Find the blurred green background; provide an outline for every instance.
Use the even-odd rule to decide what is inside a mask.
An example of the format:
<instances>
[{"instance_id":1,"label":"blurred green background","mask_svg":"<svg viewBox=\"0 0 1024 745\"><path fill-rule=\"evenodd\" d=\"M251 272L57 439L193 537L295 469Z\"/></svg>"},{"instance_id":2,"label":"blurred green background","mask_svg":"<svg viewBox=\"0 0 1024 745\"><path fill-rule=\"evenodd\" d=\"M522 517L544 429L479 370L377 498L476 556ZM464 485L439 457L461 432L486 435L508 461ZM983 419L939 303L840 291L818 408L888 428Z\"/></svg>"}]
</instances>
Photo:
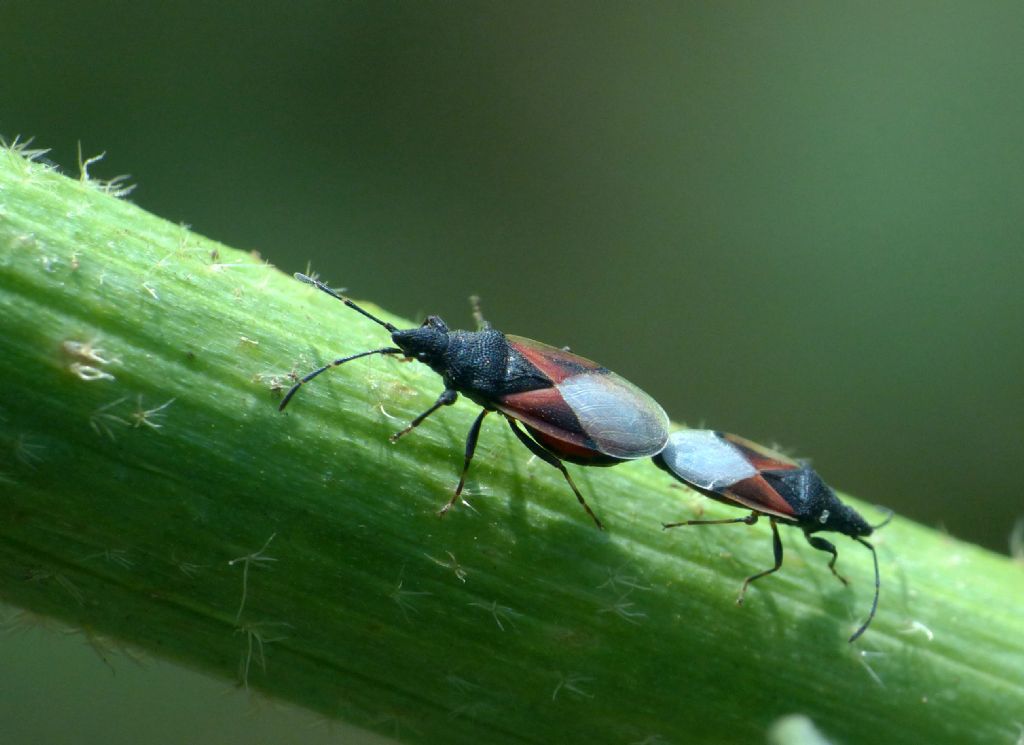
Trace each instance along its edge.
<instances>
[{"instance_id":1,"label":"blurred green background","mask_svg":"<svg viewBox=\"0 0 1024 745\"><path fill-rule=\"evenodd\" d=\"M457 326L471 326L467 296L478 292L497 327L592 356L646 389L680 422L730 430L809 458L835 487L1001 552L1024 504L1015 475L1024 460L1024 5L1012 2L763 3L337 2L247 3L27 2L7 0L0 24L0 133L33 136L71 174L79 140L86 154L109 153L93 175L132 174L135 203L234 246L255 250L289 273L311 266L331 283L410 317L435 312ZM347 352L344 312L338 311L338 352Z\"/></svg>"}]
</instances>

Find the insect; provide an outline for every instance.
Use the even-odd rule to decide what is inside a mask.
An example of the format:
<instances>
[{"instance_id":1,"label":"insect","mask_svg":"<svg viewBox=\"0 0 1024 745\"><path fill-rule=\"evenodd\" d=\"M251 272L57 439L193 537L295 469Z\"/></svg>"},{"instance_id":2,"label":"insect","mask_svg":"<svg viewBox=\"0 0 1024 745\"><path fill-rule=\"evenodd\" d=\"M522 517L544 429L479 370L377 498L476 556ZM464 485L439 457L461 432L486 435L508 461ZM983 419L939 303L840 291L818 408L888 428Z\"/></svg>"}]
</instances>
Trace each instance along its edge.
<instances>
[{"instance_id":1,"label":"insect","mask_svg":"<svg viewBox=\"0 0 1024 745\"><path fill-rule=\"evenodd\" d=\"M712 499L751 510L751 514L738 518L714 520L693 520L664 524L665 529L686 525L704 525L738 523L754 525L761 516L769 517L773 535L774 566L745 579L736 602L741 605L750 583L778 570L783 562L783 549L777 527L781 523L800 527L811 547L831 554L829 569L845 585L849 582L834 569L838 556L836 546L816 533L828 530L845 534L871 551L874 563L875 579L874 599L868 617L849 639L852 643L867 629L877 610L880 585L878 561L874 546L864 539L890 520L891 514L879 525L871 526L855 510L841 502L835 493L810 466L795 461L781 454L735 435L707 430L682 430L671 434L665 449L654 457L655 463L688 486Z\"/></svg>"},{"instance_id":2,"label":"insect","mask_svg":"<svg viewBox=\"0 0 1024 745\"><path fill-rule=\"evenodd\" d=\"M389 331L393 345L339 358L305 375L290 388L278 407L283 411L300 387L330 368L370 355L394 355L424 363L441 376L445 387L434 404L389 439L395 443L440 408L455 403L460 393L482 407L467 436L462 474L452 497L439 513L443 515L461 496L484 418L491 412L501 413L518 439L536 456L560 471L581 505L599 528L603 527L569 474L563 461L586 466L606 466L655 455L667 444L669 419L661 406L642 390L604 367L568 351L516 336L507 335L489 326L475 304L478 331L450 330L441 318L429 315L419 328L401 329L380 319L317 280L298 273L295 279L313 285Z\"/></svg>"}]
</instances>

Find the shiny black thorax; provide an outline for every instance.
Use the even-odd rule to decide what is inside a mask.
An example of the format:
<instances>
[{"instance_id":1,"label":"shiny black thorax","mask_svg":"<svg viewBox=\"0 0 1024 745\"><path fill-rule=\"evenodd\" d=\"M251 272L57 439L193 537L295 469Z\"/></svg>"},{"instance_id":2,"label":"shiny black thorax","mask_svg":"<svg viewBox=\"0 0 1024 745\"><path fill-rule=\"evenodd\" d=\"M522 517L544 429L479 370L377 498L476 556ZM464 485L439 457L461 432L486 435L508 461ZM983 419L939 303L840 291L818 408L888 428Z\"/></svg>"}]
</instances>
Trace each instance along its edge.
<instances>
[{"instance_id":1,"label":"shiny black thorax","mask_svg":"<svg viewBox=\"0 0 1024 745\"><path fill-rule=\"evenodd\" d=\"M841 502L835 493L810 466L790 470L763 470L759 473L793 509L795 515L785 521L800 527L808 534L823 531L837 532L853 537L870 535L874 530L856 511Z\"/></svg>"},{"instance_id":2,"label":"shiny black thorax","mask_svg":"<svg viewBox=\"0 0 1024 745\"><path fill-rule=\"evenodd\" d=\"M501 397L517 393L551 387L554 383L513 347L502 332L489 328L479 331L450 330L440 318L431 315L420 328L392 331L392 339L407 357L426 364L443 378L446 388L458 391L483 407L491 410Z\"/></svg>"}]
</instances>

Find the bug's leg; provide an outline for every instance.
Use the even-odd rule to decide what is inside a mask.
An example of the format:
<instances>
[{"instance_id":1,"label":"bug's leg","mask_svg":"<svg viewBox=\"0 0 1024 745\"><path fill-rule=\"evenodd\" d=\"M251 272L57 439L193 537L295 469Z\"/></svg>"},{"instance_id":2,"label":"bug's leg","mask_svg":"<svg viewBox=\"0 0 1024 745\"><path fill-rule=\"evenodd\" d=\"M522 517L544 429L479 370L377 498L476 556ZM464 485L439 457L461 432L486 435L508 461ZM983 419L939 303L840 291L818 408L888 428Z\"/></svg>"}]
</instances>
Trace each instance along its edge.
<instances>
[{"instance_id":1,"label":"bug's leg","mask_svg":"<svg viewBox=\"0 0 1024 745\"><path fill-rule=\"evenodd\" d=\"M748 586L754 581L776 571L781 567L783 559L783 548L777 527L775 518L771 518L770 522L773 534L773 546L775 562L773 567L746 578L741 588L737 601L737 605L742 605Z\"/></svg>"},{"instance_id":2,"label":"bug's leg","mask_svg":"<svg viewBox=\"0 0 1024 745\"><path fill-rule=\"evenodd\" d=\"M677 527L691 525L716 525L725 524L744 523L751 526L757 522L759 514L753 511L751 514L740 518L709 520L693 520L662 524L663 529L667 529Z\"/></svg>"},{"instance_id":3,"label":"bug's leg","mask_svg":"<svg viewBox=\"0 0 1024 745\"><path fill-rule=\"evenodd\" d=\"M439 516L443 516L459 499L463 490L470 465L474 455L482 422L486 415L491 412L487 409L482 409L480 413L472 425L467 437L465 451L465 456L464 465L458 485L453 495L446 505L439 512Z\"/></svg>"},{"instance_id":4,"label":"bug's leg","mask_svg":"<svg viewBox=\"0 0 1024 745\"><path fill-rule=\"evenodd\" d=\"M397 354L405 354L401 349L393 347L388 347L369 351L337 359L328 364L309 373L303 377L290 388L279 405L279 411L283 411L291 399L302 385L303 385L327 370L353 360L376 354L388 355Z\"/></svg>"},{"instance_id":5,"label":"bug's leg","mask_svg":"<svg viewBox=\"0 0 1024 745\"><path fill-rule=\"evenodd\" d=\"M519 440L536 456L559 470L573 491L581 505L594 522L598 529L603 529L603 524L590 508L562 462L552 454L547 451L523 432L512 418L505 417L511 428Z\"/></svg>"},{"instance_id":6,"label":"bug's leg","mask_svg":"<svg viewBox=\"0 0 1024 745\"><path fill-rule=\"evenodd\" d=\"M469 297L473 316L477 326L477 331L487 330L492 328L491 324L485 319L482 313L480 296L474 295Z\"/></svg>"},{"instance_id":7,"label":"bug's leg","mask_svg":"<svg viewBox=\"0 0 1024 745\"><path fill-rule=\"evenodd\" d=\"M860 537L856 537L853 539L862 544L872 553L875 577L875 588L873 601L871 609L867 618L864 622L853 634L848 641L851 643L864 633L874 617L877 610L880 590L880 578L877 554L872 544Z\"/></svg>"},{"instance_id":8,"label":"bug's leg","mask_svg":"<svg viewBox=\"0 0 1024 745\"><path fill-rule=\"evenodd\" d=\"M443 406L451 405L457 400L458 394L455 390L447 389L446 388L431 407L427 410L413 419L409 425L402 430L390 436L389 440L393 443L397 442L400 438L419 426L423 421L437 410Z\"/></svg>"},{"instance_id":9,"label":"bug's leg","mask_svg":"<svg viewBox=\"0 0 1024 745\"><path fill-rule=\"evenodd\" d=\"M823 538L805 533L807 540L811 546L818 550L830 553L832 557L829 563L829 567L832 572L844 585L848 585L848 580L836 571L835 566L838 557L836 547L830 542Z\"/></svg>"}]
</instances>

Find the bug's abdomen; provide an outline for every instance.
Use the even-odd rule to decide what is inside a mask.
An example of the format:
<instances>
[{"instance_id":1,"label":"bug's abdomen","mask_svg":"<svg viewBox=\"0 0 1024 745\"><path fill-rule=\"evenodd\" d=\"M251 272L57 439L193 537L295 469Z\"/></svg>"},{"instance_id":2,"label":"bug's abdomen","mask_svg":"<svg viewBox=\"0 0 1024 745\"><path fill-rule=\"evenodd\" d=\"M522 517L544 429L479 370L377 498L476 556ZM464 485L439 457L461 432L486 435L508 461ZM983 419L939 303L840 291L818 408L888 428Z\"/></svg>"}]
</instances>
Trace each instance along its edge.
<instances>
[{"instance_id":1,"label":"bug's abdomen","mask_svg":"<svg viewBox=\"0 0 1024 745\"><path fill-rule=\"evenodd\" d=\"M528 425L523 424L532 437L546 449L562 460L579 465L590 466L609 466L621 463L622 459L602 454L584 435L577 438L556 437Z\"/></svg>"}]
</instances>

